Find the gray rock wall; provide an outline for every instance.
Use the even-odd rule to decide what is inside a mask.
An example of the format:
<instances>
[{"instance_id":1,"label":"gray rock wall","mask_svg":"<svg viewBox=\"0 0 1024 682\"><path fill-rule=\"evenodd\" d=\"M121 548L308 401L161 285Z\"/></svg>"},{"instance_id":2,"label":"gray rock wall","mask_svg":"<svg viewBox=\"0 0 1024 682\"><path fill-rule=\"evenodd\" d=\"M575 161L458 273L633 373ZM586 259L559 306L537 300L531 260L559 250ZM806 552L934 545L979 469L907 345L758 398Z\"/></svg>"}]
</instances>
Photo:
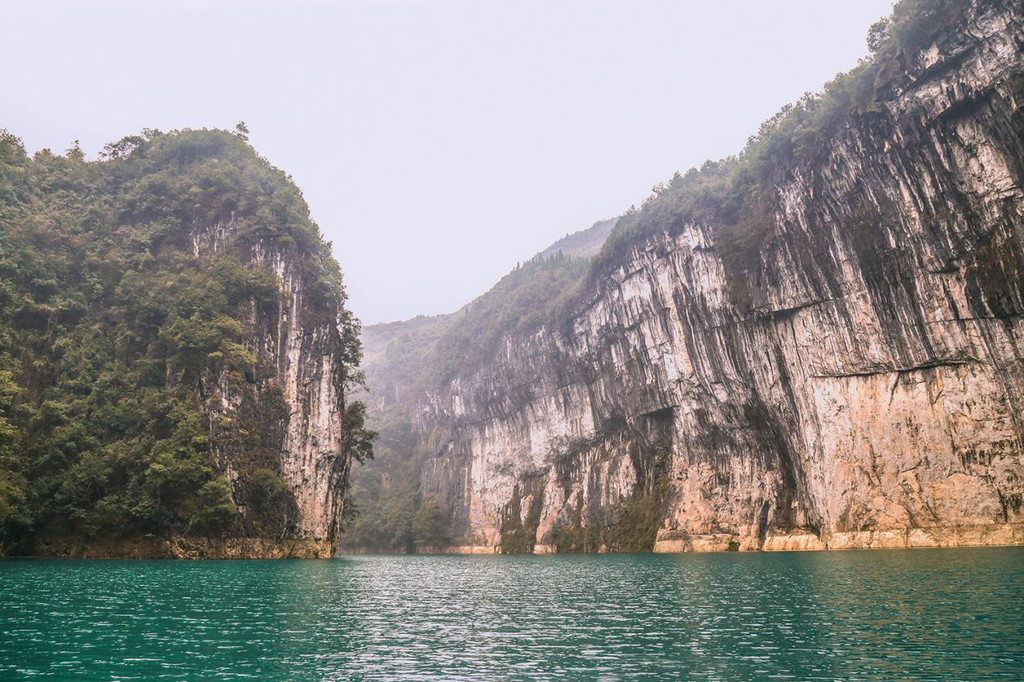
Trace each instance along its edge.
<instances>
[{"instance_id":1,"label":"gray rock wall","mask_svg":"<svg viewBox=\"0 0 1024 682\"><path fill-rule=\"evenodd\" d=\"M271 310L254 305L245 324L246 348L255 358L256 373L243 384L231 381L228 372L212 379L202 391L219 466L236 485L243 458L249 470L261 465L276 472L295 496L296 507L286 521L284 539L308 541L316 551L305 551L303 555L328 556L336 550L351 458L344 446L344 413L347 372L340 305L313 305L307 298L308 276L303 274L302 257L293 246L255 244L248 258L256 267L266 267L276 275L281 295L280 303ZM221 248L236 248L234 224L218 225L211 227L198 226L192 231L196 258L214 254ZM239 427L245 432L244 442L237 444ZM235 433L219 426L227 422Z\"/></svg>"}]
</instances>

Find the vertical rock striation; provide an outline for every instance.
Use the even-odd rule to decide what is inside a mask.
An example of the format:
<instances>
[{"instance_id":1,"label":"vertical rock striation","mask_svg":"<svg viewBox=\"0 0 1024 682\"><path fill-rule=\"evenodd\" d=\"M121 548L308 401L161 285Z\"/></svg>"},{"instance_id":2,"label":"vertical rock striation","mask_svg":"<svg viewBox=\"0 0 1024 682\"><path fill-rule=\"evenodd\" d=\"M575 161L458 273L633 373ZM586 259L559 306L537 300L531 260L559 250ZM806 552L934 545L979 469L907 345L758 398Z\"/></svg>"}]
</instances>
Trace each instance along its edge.
<instances>
[{"instance_id":1,"label":"vertical rock striation","mask_svg":"<svg viewBox=\"0 0 1024 682\"><path fill-rule=\"evenodd\" d=\"M276 275L281 301L270 309L253 303L244 327L246 349L253 354L259 372L241 385L231 381L228 367L201 389L221 470L237 482L239 471L260 463L275 471L294 496L295 504L280 539L294 545L294 554L329 557L337 550L344 496L352 456L345 449L344 412L348 374L357 361L344 337L355 333L350 315L336 298L312 302L307 292L311 279L303 266L303 258L293 242L258 242L249 251L248 261L256 268L267 268ZM194 255L198 258L216 254L223 244L233 244L234 225L230 224L193 228ZM217 424L226 423L261 434L256 446L241 446Z\"/></svg>"},{"instance_id":2,"label":"vertical rock striation","mask_svg":"<svg viewBox=\"0 0 1024 682\"><path fill-rule=\"evenodd\" d=\"M878 107L846 119L817 151L815 160L779 169L767 203L767 234L742 296L726 273L714 219L676 217L592 278L568 324L507 336L492 361L432 392L415 416L434 453L423 466L421 485L448 512L455 544L465 551L723 550L1023 543L1024 539L1024 321L1024 66L1024 18L1018 2L972 0L957 21L881 86Z\"/></svg>"}]
</instances>

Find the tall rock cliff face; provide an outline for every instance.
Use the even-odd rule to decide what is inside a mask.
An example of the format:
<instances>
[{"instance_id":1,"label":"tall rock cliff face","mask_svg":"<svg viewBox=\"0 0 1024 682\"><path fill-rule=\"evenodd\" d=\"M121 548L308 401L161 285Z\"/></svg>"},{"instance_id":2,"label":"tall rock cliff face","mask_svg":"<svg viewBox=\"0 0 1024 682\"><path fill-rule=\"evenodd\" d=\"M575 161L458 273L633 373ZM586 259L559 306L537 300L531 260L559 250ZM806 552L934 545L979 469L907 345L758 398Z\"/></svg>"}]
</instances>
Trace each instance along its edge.
<instances>
[{"instance_id":1,"label":"tall rock cliff face","mask_svg":"<svg viewBox=\"0 0 1024 682\"><path fill-rule=\"evenodd\" d=\"M260 370L242 382L232 380L230 366L206 377L199 387L219 464L232 482L239 484L240 469L249 468L254 457L263 458L262 464L279 473L295 500L281 536L300 541L294 551L329 557L336 551L351 456L346 450L344 414L348 379L356 360L350 347L352 334L350 314L336 301L311 303L307 294L311 278L304 272L302 256L294 244L262 240L243 251L243 260L252 267L269 269L275 277L281 294L279 304L268 308L251 303L243 322L243 345L252 353ZM236 226L230 222L207 227L197 224L191 233L196 259L215 257L221 249L236 242ZM244 444L235 436L240 429L261 433L260 442Z\"/></svg>"},{"instance_id":2,"label":"tall rock cliff face","mask_svg":"<svg viewBox=\"0 0 1024 682\"><path fill-rule=\"evenodd\" d=\"M743 276L725 267L716 215L659 211L657 198L645 210L661 228L633 242L590 279L569 322L506 336L492 360L432 392L415 417L432 453L422 468L421 492L436 499L450 520L450 538L462 551L703 550L1024 543L1024 193L1024 19L1019 3L973 0L916 54L905 54L879 84L876 104L829 130L812 156L777 168L764 201L764 237Z\"/></svg>"}]
</instances>

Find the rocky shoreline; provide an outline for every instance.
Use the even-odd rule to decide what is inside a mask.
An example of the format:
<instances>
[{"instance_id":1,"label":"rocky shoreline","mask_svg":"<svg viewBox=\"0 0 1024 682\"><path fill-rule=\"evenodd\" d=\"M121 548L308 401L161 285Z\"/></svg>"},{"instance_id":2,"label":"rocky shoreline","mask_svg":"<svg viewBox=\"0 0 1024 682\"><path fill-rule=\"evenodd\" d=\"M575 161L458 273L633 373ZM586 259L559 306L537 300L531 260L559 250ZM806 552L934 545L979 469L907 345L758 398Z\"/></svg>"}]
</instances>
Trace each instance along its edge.
<instances>
[{"instance_id":1,"label":"rocky shoreline","mask_svg":"<svg viewBox=\"0 0 1024 682\"><path fill-rule=\"evenodd\" d=\"M293 539L275 540L260 538L161 538L152 537L116 540L87 540L66 538L39 540L25 558L110 559L324 559L335 557L336 549L333 544L325 540L309 539Z\"/></svg>"},{"instance_id":2,"label":"rocky shoreline","mask_svg":"<svg viewBox=\"0 0 1024 682\"><path fill-rule=\"evenodd\" d=\"M768 533L763 539L751 535L723 534L684 534L668 532L660 532L652 553L704 553L738 551L744 552L829 551L853 550L1024 546L1024 524L1018 523L841 532L818 535L812 532ZM423 553L472 555L500 554L502 548L483 545L463 545L435 549ZM532 554L553 554L558 553L553 545L537 544ZM347 549L347 553L373 553ZM598 553L608 553L604 548Z\"/></svg>"}]
</instances>

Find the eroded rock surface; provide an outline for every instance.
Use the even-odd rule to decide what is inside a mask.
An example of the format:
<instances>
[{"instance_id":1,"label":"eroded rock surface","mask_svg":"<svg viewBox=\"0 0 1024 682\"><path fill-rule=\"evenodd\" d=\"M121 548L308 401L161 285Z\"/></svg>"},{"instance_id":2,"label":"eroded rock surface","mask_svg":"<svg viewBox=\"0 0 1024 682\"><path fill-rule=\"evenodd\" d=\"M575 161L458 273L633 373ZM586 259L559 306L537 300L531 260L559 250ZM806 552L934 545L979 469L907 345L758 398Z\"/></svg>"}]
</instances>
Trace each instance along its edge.
<instances>
[{"instance_id":1,"label":"eroded rock surface","mask_svg":"<svg viewBox=\"0 0 1024 682\"><path fill-rule=\"evenodd\" d=\"M1024 30L1020 6L1009 2L971 2L961 29L944 35L915 58L874 112L854 116L820 148L817 162L781 169L771 202L770 226L745 302L737 302L713 237L717 225L691 221L634 244L628 255L588 290L566 330L550 327L506 338L492 362L432 393L415 417L434 453L422 470L422 493L436 496L450 517L453 543L473 552L514 546L516 551L778 549L1021 543L1024 493L1024 341L1024 196L1024 93L1021 58Z\"/></svg>"},{"instance_id":2,"label":"eroded rock surface","mask_svg":"<svg viewBox=\"0 0 1024 682\"><path fill-rule=\"evenodd\" d=\"M281 293L281 303L270 310L254 304L245 323L246 346L264 372L244 383L232 382L227 371L201 388L220 465L231 480L237 479L240 458L264 458L294 494L296 508L281 539L282 547L269 555L291 556L293 546L303 548L299 555L320 557L330 553L326 548L337 548L345 489L352 458L344 446L345 427L343 420L348 376L358 358L353 358L342 336L348 332L345 309L336 301L311 303L308 299L309 276L304 274L302 257L294 245L257 243L249 256L255 267L268 267L275 274ZM197 226L193 231L194 255L198 258L211 256L233 239L234 226L230 223L211 227ZM258 445L238 444L217 425L224 420L259 433ZM224 554L238 553L229 547Z\"/></svg>"}]
</instances>

